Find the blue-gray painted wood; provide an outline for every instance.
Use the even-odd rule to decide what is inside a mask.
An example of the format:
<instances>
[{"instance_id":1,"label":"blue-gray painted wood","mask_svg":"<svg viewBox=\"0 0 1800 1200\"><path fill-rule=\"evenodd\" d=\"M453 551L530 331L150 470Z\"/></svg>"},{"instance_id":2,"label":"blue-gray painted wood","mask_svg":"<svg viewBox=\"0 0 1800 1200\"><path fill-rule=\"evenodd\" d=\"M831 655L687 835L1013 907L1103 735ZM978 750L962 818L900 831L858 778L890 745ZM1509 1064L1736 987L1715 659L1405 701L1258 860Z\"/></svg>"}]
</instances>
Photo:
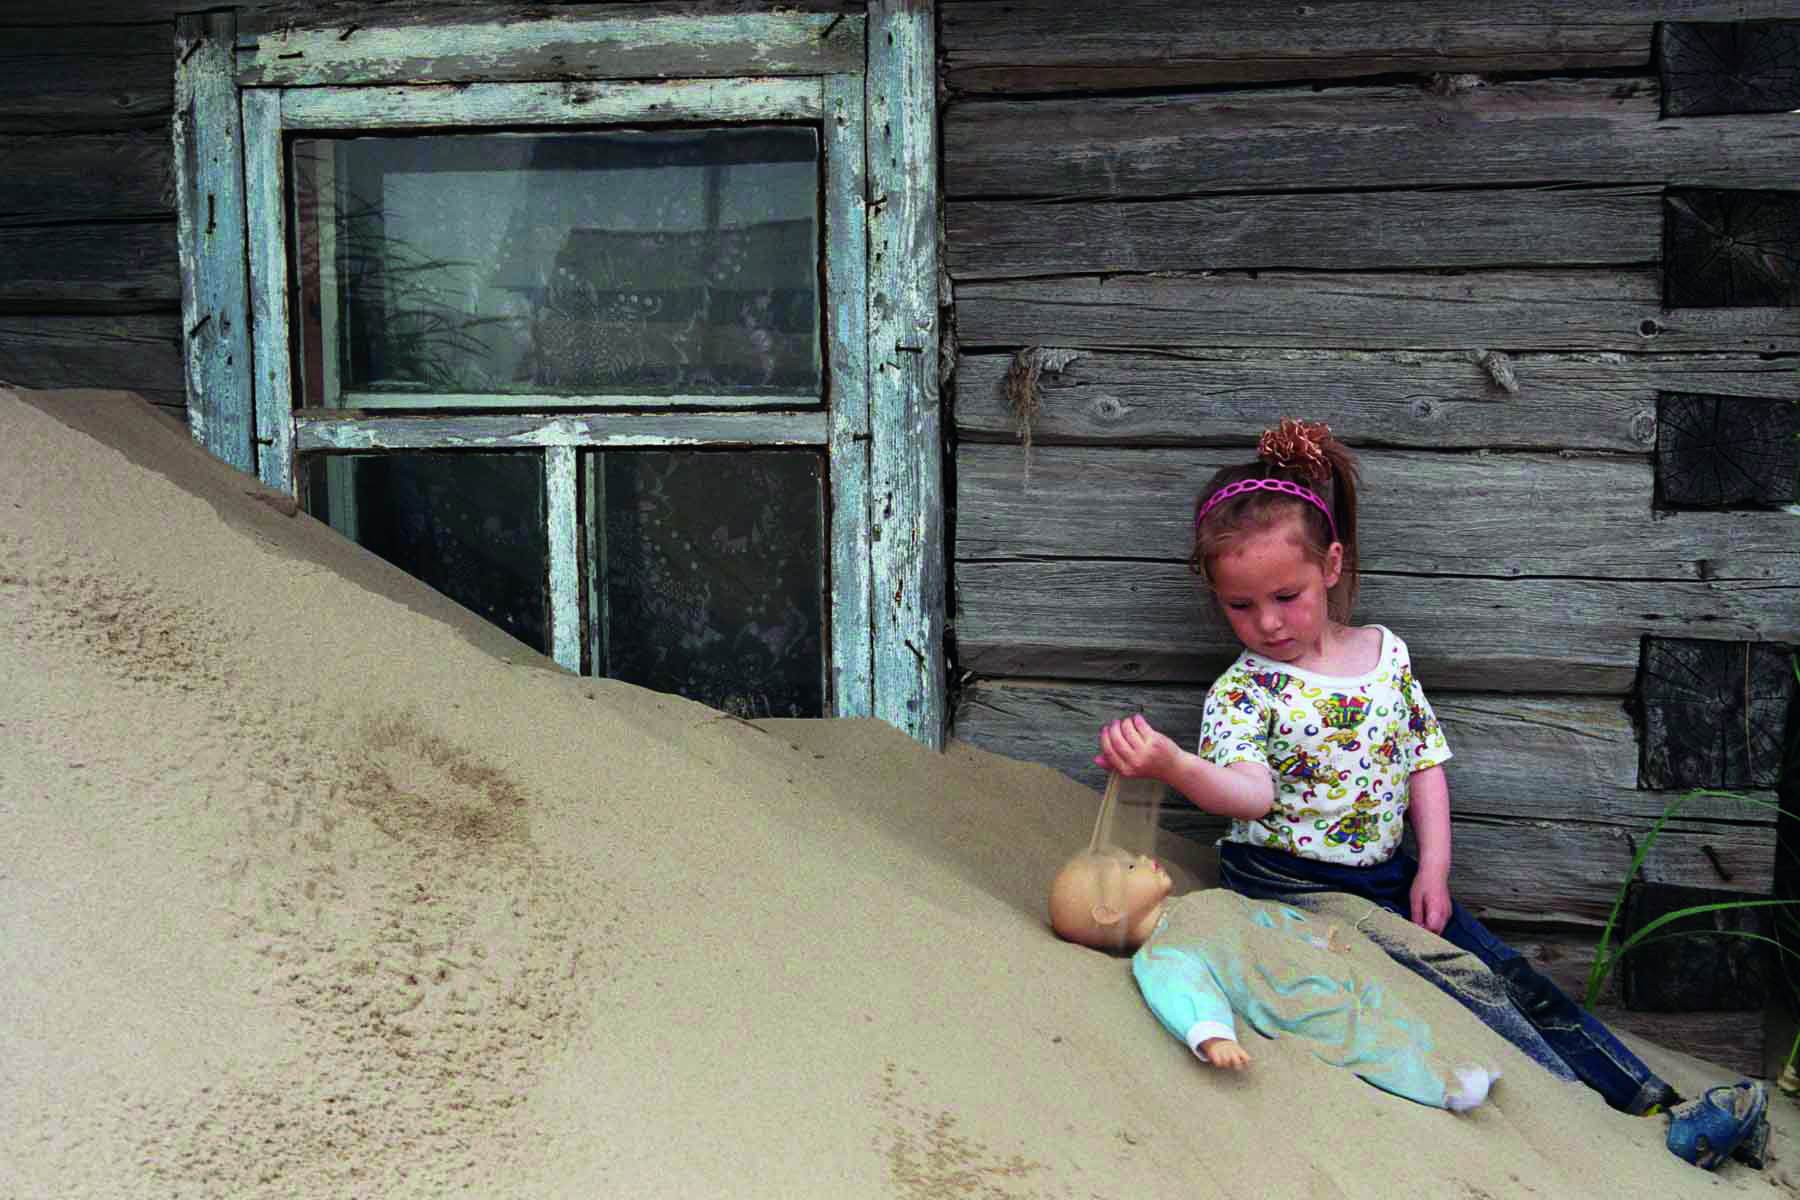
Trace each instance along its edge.
<instances>
[{"instance_id":1,"label":"blue-gray painted wood","mask_svg":"<svg viewBox=\"0 0 1800 1200\"><path fill-rule=\"evenodd\" d=\"M242 94L243 135L247 229L254 232L247 243L252 324L254 430L257 444L257 472L266 485L293 495L295 485L292 454L292 403L288 314L288 272L280 95L271 89L246 89Z\"/></svg>"},{"instance_id":2,"label":"blue-gray painted wood","mask_svg":"<svg viewBox=\"0 0 1800 1200\"><path fill-rule=\"evenodd\" d=\"M582 456L582 476L588 501L584 515L582 533L587 565L585 582L592 581L595 585L589 591L590 618L588 633L589 674L605 676L610 660L610 590L606 585L608 574L608 557L604 515L608 509L602 454L595 452Z\"/></svg>"},{"instance_id":3,"label":"blue-gray painted wood","mask_svg":"<svg viewBox=\"0 0 1800 1200\"><path fill-rule=\"evenodd\" d=\"M799 409L821 406L818 395L792 394L785 395L619 394L485 394L410 392L379 393L348 391L339 393L341 408L360 411L438 409L465 411L488 409L515 409L527 405L536 409L603 408L693 408L716 409L781 407Z\"/></svg>"},{"instance_id":4,"label":"blue-gray painted wood","mask_svg":"<svg viewBox=\"0 0 1800 1200\"><path fill-rule=\"evenodd\" d=\"M264 34L239 56L239 82L254 85L318 85L467 82L554 77L675 78L823 75L860 70L865 22L853 14L768 12L703 15L628 15L595 19L561 16L507 23L404 25L382 28L329 26L284 29Z\"/></svg>"},{"instance_id":5,"label":"blue-gray painted wood","mask_svg":"<svg viewBox=\"0 0 1800 1200\"><path fill-rule=\"evenodd\" d=\"M545 450L546 509L548 525L548 558L551 656L563 667L578 674L581 667L581 636L577 504L577 450L571 445L554 445Z\"/></svg>"},{"instance_id":6,"label":"blue-gray painted wood","mask_svg":"<svg viewBox=\"0 0 1800 1200\"><path fill-rule=\"evenodd\" d=\"M230 69L236 21L230 12L179 18L175 38L175 110L172 124L177 190L177 229L189 422L194 438L216 456L246 472L254 473L249 297L244 251L246 236L239 107Z\"/></svg>"},{"instance_id":7,"label":"blue-gray painted wood","mask_svg":"<svg viewBox=\"0 0 1800 1200\"><path fill-rule=\"evenodd\" d=\"M927 0L873 0L868 9L870 29L866 86L866 144L869 180L869 278L873 622L876 714L929 746L942 747L946 716L946 687L943 645L945 560L938 377L938 228L933 5Z\"/></svg>"},{"instance_id":8,"label":"blue-gray painted wood","mask_svg":"<svg viewBox=\"0 0 1800 1200\"><path fill-rule=\"evenodd\" d=\"M503 124L516 126L594 124L625 120L716 121L817 120L821 112L820 85L817 79L732 79L656 83L603 81L495 83L460 85L283 89L283 125L290 130L348 130L458 127Z\"/></svg>"},{"instance_id":9,"label":"blue-gray painted wood","mask_svg":"<svg viewBox=\"0 0 1800 1200\"><path fill-rule=\"evenodd\" d=\"M672 413L648 417L632 414L478 414L417 417L361 417L314 409L295 414L295 452L442 449L514 449L558 446L663 448L705 445L823 447L829 441L824 413Z\"/></svg>"},{"instance_id":10,"label":"blue-gray painted wood","mask_svg":"<svg viewBox=\"0 0 1800 1200\"><path fill-rule=\"evenodd\" d=\"M831 713L840 717L873 716L869 440L866 178L864 167L864 84L861 76L836 76L826 79L824 120L827 360L829 373L829 439L830 683Z\"/></svg>"}]
</instances>

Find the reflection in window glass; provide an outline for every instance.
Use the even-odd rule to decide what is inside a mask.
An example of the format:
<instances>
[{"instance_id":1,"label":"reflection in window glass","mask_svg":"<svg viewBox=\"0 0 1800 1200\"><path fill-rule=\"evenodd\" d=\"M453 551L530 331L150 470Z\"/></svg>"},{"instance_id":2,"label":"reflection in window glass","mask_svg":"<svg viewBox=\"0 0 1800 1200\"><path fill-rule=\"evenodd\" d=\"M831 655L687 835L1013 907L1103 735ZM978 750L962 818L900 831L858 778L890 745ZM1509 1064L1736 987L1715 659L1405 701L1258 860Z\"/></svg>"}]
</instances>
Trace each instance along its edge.
<instances>
[{"instance_id":1,"label":"reflection in window glass","mask_svg":"<svg viewBox=\"0 0 1800 1200\"><path fill-rule=\"evenodd\" d=\"M796 451L608 452L602 453L594 484L605 520L595 532L592 595L600 597L598 673L694 699L742 717L816 717L824 714L822 457Z\"/></svg>"},{"instance_id":2,"label":"reflection in window glass","mask_svg":"<svg viewBox=\"0 0 1800 1200\"><path fill-rule=\"evenodd\" d=\"M677 131L312 138L293 143L296 312L301 405L344 407L506 403L506 397L613 395L816 398L821 394L819 263L820 140L814 128L782 126Z\"/></svg>"},{"instance_id":3,"label":"reflection in window glass","mask_svg":"<svg viewBox=\"0 0 1800 1200\"><path fill-rule=\"evenodd\" d=\"M534 453L432 453L314 457L307 465L308 511L341 533L493 623L541 653L547 653L547 542L542 455Z\"/></svg>"}]
</instances>

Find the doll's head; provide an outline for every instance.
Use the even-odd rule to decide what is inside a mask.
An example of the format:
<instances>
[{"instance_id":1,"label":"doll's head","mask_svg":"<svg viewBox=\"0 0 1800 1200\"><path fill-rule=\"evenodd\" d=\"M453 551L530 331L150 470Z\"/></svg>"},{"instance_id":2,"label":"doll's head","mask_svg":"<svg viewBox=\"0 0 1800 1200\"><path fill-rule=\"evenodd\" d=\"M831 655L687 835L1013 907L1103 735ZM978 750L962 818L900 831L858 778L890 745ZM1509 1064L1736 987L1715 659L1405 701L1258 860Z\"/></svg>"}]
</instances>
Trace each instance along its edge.
<instances>
[{"instance_id":1,"label":"doll's head","mask_svg":"<svg viewBox=\"0 0 1800 1200\"><path fill-rule=\"evenodd\" d=\"M1152 934L1174 883L1168 873L1148 856L1131 854L1118 848L1105 848L1095 851L1085 851L1068 860L1053 881L1049 899L1049 914L1052 927L1061 938L1092 948L1120 952L1133 951Z\"/></svg>"},{"instance_id":2,"label":"doll's head","mask_svg":"<svg viewBox=\"0 0 1800 1200\"><path fill-rule=\"evenodd\" d=\"M1262 434L1255 462L1221 469L1197 496L1190 570L1214 587L1213 563L1250 537L1282 527L1291 530L1308 557L1323 571L1336 575L1329 592L1330 617L1347 622L1359 584L1357 541L1357 471L1355 460L1324 424L1283 419L1279 426ZM1341 547L1336 558L1332 555L1332 545Z\"/></svg>"}]
</instances>

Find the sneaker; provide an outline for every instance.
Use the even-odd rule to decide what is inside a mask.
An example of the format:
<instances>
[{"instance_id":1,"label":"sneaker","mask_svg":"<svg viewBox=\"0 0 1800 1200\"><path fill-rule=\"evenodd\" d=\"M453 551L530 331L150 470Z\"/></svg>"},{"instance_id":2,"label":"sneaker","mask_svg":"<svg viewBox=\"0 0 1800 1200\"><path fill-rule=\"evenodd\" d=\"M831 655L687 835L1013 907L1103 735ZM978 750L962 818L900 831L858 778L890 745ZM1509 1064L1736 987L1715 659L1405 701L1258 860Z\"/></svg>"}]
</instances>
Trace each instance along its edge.
<instances>
[{"instance_id":1,"label":"sneaker","mask_svg":"<svg viewBox=\"0 0 1800 1200\"><path fill-rule=\"evenodd\" d=\"M1717 1085L1698 1098L1681 1103L1670 1110L1667 1146L1677 1156L1704 1169L1713 1170L1748 1141L1755 1143L1759 1138L1766 1148L1766 1115L1767 1093L1765 1085L1755 1081L1741 1081L1735 1085Z\"/></svg>"}]
</instances>

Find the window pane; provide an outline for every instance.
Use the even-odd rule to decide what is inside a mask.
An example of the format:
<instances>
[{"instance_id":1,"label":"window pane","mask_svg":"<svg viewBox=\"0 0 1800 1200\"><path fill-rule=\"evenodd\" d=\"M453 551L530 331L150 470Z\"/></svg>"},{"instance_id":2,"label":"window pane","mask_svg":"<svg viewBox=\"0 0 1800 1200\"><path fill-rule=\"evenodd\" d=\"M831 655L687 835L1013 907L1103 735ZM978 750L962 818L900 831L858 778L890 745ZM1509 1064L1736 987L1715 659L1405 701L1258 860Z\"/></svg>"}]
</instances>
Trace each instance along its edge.
<instances>
[{"instance_id":1,"label":"window pane","mask_svg":"<svg viewBox=\"0 0 1800 1200\"><path fill-rule=\"evenodd\" d=\"M770 126L704 130L300 139L292 147L303 406L365 407L508 403L508 398L601 395L817 398L821 393L818 132L810 127Z\"/></svg>"},{"instance_id":2,"label":"window pane","mask_svg":"<svg viewBox=\"0 0 1800 1200\"><path fill-rule=\"evenodd\" d=\"M314 457L307 464L308 511L361 545L497 625L541 653L547 653L547 547L543 457L535 453L434 453Z\"/></svg>"},{"instance_id":3,"label":"window pane","mask_svg":"<svg viewBox=\"0 0 1800 1200\"><path fill-rule=\"evenodd\" d=\"M607 452L600 456L598 486L605 518L592 559L596 580L590 593L602 597L600 673L687 697L744 717L816 717L824 714L822 458L816 453L788 451L679 452Z\"/></svg>"}]
</instances>

